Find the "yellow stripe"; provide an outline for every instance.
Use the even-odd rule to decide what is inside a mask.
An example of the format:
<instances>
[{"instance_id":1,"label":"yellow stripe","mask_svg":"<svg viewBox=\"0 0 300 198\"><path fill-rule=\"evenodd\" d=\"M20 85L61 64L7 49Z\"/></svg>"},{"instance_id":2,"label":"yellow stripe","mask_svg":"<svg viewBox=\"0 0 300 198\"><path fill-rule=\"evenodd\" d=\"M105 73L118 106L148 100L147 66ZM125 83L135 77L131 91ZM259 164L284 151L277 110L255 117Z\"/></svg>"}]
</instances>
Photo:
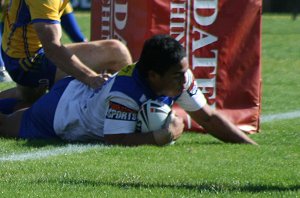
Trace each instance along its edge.
<instances>
[{"instance_id":1,"label":"yellow stripe","mask_svg":"<svg viewBox=\"0 0 300 198\"><path fill-rule=\"evenodd\" d=\"M19 62L20 66L22 67L24 71L28 71L27 67L23 64L22 60L23 60L25 59L20 59Z\"/></svg>"},{"instance_id":2,"label":"yellow stripe","mask_svg":"<svg viewBox=\"0 0 300 198\"><path fill-rule=\"evenodd\" d=\"M133 70L134 72L135 64L130 64L132 65L127 65L129 66L124 67L119 71L118 76L132 76Z\"/></svg>"},{"instance_id":3,"label":"yellow stripe","mask_svg":"<svg viewBox=\"0 0 300 198\"><path fill-rule=\"evenodd\" d=\"M28 67L32 67L32 66L31 62L27 59L24 59L24 61L27 66Z\"/></svg>"}]
</instances>

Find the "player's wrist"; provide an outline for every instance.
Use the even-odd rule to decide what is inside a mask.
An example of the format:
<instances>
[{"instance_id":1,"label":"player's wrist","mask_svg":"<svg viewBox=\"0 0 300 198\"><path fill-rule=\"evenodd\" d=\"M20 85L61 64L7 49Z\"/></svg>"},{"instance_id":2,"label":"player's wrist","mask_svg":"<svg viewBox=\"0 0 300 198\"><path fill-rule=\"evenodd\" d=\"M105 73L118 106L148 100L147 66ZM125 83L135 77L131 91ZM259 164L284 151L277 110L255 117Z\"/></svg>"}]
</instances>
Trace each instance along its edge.
<instances>
[{"instance_id":1,"label":"player's wrist","mask_svg":"<svg viewBox=\"0 0 300 198\"><path fill-rule=\"evenodd\" d=\"M153 134L154 139L157 145L161 146L169 143L173 141L174 138L172 133L169 131L165 129L161 129L161 130L154 131Z\"/></svg>"}]
</instances>

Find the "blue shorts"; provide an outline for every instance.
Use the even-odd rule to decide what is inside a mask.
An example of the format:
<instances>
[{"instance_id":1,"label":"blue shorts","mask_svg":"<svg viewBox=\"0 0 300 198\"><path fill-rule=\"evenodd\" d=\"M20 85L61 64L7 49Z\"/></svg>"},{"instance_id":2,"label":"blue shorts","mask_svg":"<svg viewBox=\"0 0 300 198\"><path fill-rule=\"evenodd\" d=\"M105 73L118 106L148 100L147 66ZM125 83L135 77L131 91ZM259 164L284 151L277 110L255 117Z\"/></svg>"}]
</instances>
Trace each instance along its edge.
<instances>
[{"instance_id":1,"label":"blue shorts","mask_svg":"<svg viewBox=\"0 0 300 198\"><path fill-rule=\"evenodd\" d=\"M33 106L26 110L23 115L19 133L19 138L26 139L49 139L58 138L54 130L53 125L54 117L57 105L64 91L68 85L70 81L74 79L73 77L67 77L57 82L48 93L41 97L38 101L33 104Z\"/></svg>"},{"instance_id":2,"label":"blue shorts","mask_svg":"<svg viewBox=\"0 0 300 198\"><path fill-rule=\"evenodd\" d=\"M11 77L17 84L28 87L44 87L51 88L54 83L56 71L56 66L48 59L46 57L43 49L38 50L34 57L26 58L21 58L23 59L9 57L1 48L2 57L5 64L5 67Z\"/></svg>"}]
</instances>

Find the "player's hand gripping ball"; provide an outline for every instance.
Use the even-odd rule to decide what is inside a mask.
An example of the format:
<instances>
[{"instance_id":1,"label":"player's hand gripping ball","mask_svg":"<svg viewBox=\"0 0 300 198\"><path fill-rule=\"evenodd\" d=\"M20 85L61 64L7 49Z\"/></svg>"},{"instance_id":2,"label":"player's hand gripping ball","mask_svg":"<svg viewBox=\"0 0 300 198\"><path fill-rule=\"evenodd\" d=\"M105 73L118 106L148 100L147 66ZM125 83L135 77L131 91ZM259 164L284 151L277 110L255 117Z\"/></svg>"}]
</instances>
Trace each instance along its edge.
<instances>
[{"instance_id":1,"label":"player's hand gripping ball","mask_svg":"<svg viewBox=\"0 0 300 198\"><path fill-rule=\"evenodd\" d=\"M163 128L172 112L170 107L168 105L158 101L154 100L149 100L142 104L142 105L138 113L137 118L138 122L137 123L137 131L144 133L161 129Z\"/></svg>"}]
</instances>

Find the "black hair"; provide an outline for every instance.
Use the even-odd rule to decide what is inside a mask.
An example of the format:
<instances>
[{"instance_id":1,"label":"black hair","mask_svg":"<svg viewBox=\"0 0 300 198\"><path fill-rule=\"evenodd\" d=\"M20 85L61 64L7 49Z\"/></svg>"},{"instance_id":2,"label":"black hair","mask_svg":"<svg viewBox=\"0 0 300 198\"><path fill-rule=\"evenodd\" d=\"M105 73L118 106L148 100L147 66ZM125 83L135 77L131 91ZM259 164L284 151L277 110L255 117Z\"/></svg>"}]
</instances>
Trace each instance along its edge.
<instances>
[{"instance_id":1,"label":"black hair","mask_svg":"<svg viewBox=\"0 0 300 198\"><path fill-rule=\"evenodd\" d=\"M162 76L173 66L180 64L181 60L186 57L186 53L184 47L175 39L168 35L156 35L145 41L140 57L139 61L137 63L137 67L140 73L143 77L147 78L148 74L148 71L152 70Z\"/></svg>"}]
</instances>

